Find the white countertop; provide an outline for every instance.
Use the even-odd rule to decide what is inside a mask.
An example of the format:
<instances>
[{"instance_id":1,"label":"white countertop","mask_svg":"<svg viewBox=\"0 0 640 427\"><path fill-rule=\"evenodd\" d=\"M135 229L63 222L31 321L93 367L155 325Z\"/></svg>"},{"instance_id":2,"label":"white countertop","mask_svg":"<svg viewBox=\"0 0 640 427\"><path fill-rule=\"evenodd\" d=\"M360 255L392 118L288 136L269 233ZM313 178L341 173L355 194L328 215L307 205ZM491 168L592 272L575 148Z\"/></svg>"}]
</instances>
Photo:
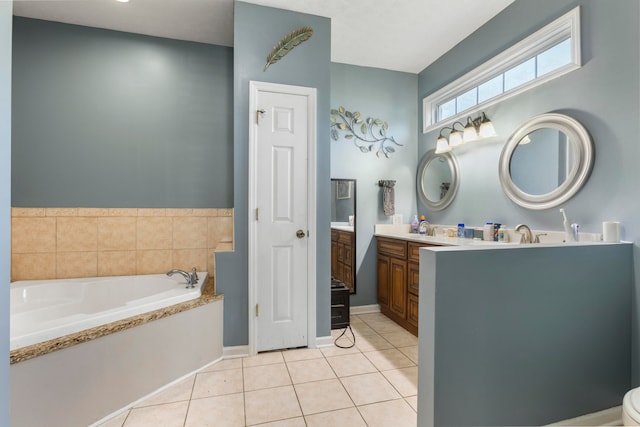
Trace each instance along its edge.
<instances>
[{"instance_id":1,"label":"white countertop","mask_svg":"<svg viewBox=\"0 0 640 427\"><path fill-rule=\"evenodd\" d=\"M333 225L332 223L331 228L331 229L335 229L337 230L350 232L354 232L354 226L344 225Z\"/></svg>"},{"instance_id":2,"label":"white countertop","mask_svg":"<svg viewBox=\"0 0 640 427\"><path fill-rule=\"evenodd\" d=\"M375 237L385 237L417 242L445 247L473 247L489 249L490 248L514 248L523 247L527 248L536 247L546 247L579 246L599 244L620 244L629 242L612 243L595 240L590 234L584 234L580 237L585 239L578 242L564 242L561 240L565 233L557 232L547 232L547 235L541 237L541 243L530 244L532 243L521 244L519 238L519 233L509 230L510 239L509 242L503 242L487 241L465 238L453 238L442 236L431 236L416 234L410 232L411 226L407 224L396 225L388 224L376 224L374 230ZM448 226L437 226L445 230ZM545 242L545 238L550 239Z\"/></svg>"}]
</instances>

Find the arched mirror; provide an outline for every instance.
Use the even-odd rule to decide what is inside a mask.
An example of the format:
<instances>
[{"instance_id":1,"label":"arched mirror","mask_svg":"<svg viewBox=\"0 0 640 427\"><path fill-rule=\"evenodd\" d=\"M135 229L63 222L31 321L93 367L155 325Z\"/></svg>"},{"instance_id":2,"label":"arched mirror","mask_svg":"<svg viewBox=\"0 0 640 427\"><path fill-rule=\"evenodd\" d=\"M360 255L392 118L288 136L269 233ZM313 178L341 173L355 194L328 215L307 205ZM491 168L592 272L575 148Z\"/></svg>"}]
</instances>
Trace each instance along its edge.
<instances>
[{"instance_id":1,"label":"arched mirror","mask_svg":"<svg viewBox=\"0 0 640 427\"><path fill-rule=\"evenodd\" d=\"M446 153L436 154L434 150L430 150L424 156L417 170L417 183L418 195L425 206L432 210L437 211L445 209L452 202L456 195L459 183L459 177L457 161L452 153Z\"/></svg>"},{"instance_id":2,"label":"arched mirror","mask_svg":"<svg viewBox=\"0 0 640 427\"><path fill-rule=\"evenodd\" d=\"M517 204L526 208L537 210L552 208L565 202L575 195L588 179L594 161L594 151L590 136L586 130L577 120L563 114L549 113L532 118L517 129L507 141L501 153L499 164L499 176L502 187L509 198Z\"/></svg>"}]
</instances>

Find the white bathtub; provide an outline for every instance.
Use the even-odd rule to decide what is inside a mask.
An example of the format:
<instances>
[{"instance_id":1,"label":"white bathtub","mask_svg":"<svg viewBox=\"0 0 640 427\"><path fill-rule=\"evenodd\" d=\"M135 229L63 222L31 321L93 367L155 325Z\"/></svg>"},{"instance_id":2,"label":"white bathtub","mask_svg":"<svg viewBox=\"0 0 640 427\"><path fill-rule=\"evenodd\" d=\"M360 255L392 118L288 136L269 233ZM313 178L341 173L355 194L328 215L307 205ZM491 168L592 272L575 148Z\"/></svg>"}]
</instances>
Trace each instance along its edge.
<instances>
[{"instance_id":1,"label":"white bathtub","mask_svg":"<svg viewBox=\"0 0 640 427\"><path fill-rule=\"evenodd\" d=\"M186 289L184 277L177 275L170 278L163 274L159 275L16 282L11 286L11 354L46 348L53 350L10 364L11 427L51 426L86 427L134 405L141 398L222 358L223 296L190 303L201 294L201 288ZM168 314L150 319L123 329L117 328L105 334L94 333L96 327L130 317L139 318L146 313L184 302L189 308L179 310L167 309ZM58 348L55 337L82 335L85 329L90 339ZM207 273L198 273L200 285L207 282ZM56 344L30 347L42 341ZM70 341L60 337L60 343Z\"/></svg>"},{"instance_id":2,"label":"white bathtub","mask_svg":"<svg viewBox=\"0 0 640 427\"><path fill-rule=\"evenodd\" d=\"M13 350L60 337L200 297L201 293L201 286L207 282L207 272L198 272L199 280L195 288L187 289L185 280L181 275L167 276L163 274L91 278L24 281L12 282L10 292L10 349Z\"/></svg>"}]
</instances>

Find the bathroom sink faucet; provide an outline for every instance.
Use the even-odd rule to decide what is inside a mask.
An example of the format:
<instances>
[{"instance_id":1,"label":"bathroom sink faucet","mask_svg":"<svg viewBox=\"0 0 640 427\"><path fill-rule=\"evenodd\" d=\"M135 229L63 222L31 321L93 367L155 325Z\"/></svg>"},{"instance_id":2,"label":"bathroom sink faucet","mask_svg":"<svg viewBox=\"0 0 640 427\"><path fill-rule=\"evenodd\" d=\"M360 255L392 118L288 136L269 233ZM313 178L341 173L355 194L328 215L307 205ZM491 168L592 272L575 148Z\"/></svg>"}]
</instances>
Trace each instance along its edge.
<instances>
[{"instance_id":1,"label":"bathroom sink faucet","mask_svg":"<svg viewBox=\"0 0 640 427\"><path fill-rule=\"evenodd\" d=\"M186 288L194 288L198 281L198 277L196 272L196 268L194 266L191 273L181 270L177 269L173 269L166 273L169 278L175 274L181 274L185 279L187 284Z\"/></svg>"},{"instance_id":2,"label":"bathroom sink faucet","mask_svg":"<svg viewBox=\"0 0 640 427\"><path fill-rule=\"evenodd\" d=\"M534 243L533 233L532 232L530 228L525 224L520 224L515 227L515 232L520 232L522 235L520 242L521 243ZM520 230L524 229L524 233ZM535 239L538 241L539 243L539 239Z\"/></svg>"}]
</instances>

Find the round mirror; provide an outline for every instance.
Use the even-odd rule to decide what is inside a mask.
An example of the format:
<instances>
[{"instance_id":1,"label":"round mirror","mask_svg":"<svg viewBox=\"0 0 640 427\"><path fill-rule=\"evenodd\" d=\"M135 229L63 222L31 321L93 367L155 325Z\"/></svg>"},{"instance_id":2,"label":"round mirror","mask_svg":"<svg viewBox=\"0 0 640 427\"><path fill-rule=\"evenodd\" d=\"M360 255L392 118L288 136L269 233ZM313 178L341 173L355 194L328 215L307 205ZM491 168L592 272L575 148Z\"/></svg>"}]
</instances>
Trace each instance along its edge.
<instances>
[{"instance_id":1,"label":"round mirror","mask_svg":"<svg viewBox=\"0 0 640 427\"><path fill-rule=\"evenodd\" d=\"M435 150L430 150L424 156L418 168L417 175L417 184L418 194L424 204L432 210L438 211L447 207L453 200L457 192L459 179L458 178L458 167L456 159L452 153L435 154Z\"/></svg>"},{"instance_id":2,"label":"round mirror","mask_svg":"<svg viewBox=\"0 0 640 427\"><path fill-rule=\"evenodd\" d=\"M593 148L590 136L584 127L576 120L566 115L550 113L535 117L519 127L507 141L501 153L499 164L499 176L502 187L509 198L517 204L526 208L538 210L551 208L560 205L577 193L587 180L593 164Z\"/></svg>"}]
</instances>

